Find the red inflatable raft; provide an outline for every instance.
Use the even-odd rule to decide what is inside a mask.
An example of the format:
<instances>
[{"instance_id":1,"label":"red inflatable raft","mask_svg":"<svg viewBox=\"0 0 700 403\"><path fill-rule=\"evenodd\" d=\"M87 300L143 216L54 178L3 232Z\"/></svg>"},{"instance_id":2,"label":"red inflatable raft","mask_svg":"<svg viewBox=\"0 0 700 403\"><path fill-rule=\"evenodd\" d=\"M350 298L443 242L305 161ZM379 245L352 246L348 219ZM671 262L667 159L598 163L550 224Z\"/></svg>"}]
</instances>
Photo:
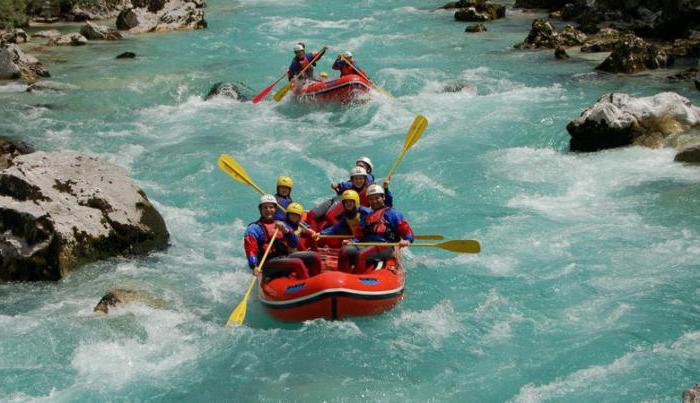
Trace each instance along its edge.
<instances>
[{"instance_id":1,"label":"red inflatable raft","mask_svg":"<svg viewBox=\"0 0 700 403\"><path fill-rule=\"evenodd\" d=\"M368 100L368 95L371 89L368 81L358 75L353 74L340 77L334 80L318 81L313 81L304 85L299 88L295 88L294 92L298 99L303 102L343 103L356 102L364 102Z\"/></svg>"},{"instance_id":2,"label":"red inflatable raft","mask_svg":"<svg viewBox=\"0 0 700 403\"><path fill-rule=\"evenodd\" d=\"M405 277L398 250L394 249L394 257L384 262L380 262L370 270L363 274L356 274L338 271L337 266L338 249L320 249L318 252L322 262L322 270L320 274L301 280L292 276L260 280L258 288L259 299L268 313L277 319L285 321L301 321L322 318L333 320L349 317L374 315L391 309L402 299Z\"/></svg>"}]
</instances>

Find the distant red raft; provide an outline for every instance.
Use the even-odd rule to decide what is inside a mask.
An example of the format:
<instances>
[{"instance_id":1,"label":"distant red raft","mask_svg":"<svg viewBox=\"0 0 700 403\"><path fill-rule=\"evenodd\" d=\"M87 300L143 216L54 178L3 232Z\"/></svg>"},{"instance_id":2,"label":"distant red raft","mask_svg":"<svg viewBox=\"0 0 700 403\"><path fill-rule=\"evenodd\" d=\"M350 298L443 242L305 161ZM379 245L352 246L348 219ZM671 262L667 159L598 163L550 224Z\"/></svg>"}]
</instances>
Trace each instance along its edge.
<instances>
[{"instance_id":1,"label":"distant red raft","mask_svg":"<svg viewBox=\"0 0 700 403\"><path fill-rule=\"evenodd\" d=\"M305 102L338 103L361 102L365 102L369 99L370 85L368 81L358 75L351 74L340 77L334 80L319 81L315 81L305 85L300 88L295 88L294 93L300 101Z\"/></svg>"},{"instance_id":2,"label":"distant red raft","mask_svg":"<svg viewBox=\"0 0 700 403\"><path fill-rule=\"evenodd\" d=\"M319 254L323 264L321 274L302 280L291 277L281 277L270 280L259 281L258 296L268 314L279 320L288 321L301 321L322 318L331 320L357 316L375 315L392 309L401 299L404 291L405 276L397 248L394 252L394 258L379 263L369 272L362 274L356 274L337 271L337 249L320 249Z\"/></svg>"}]
</instances>

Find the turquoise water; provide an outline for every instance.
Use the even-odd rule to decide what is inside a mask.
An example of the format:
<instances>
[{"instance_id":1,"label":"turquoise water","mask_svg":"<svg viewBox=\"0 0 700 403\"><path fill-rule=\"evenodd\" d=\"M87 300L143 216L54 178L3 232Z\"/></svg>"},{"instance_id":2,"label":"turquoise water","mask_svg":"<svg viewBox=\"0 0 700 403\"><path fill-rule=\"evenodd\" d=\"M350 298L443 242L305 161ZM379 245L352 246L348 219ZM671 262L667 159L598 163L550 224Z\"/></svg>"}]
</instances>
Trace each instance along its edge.
<instances>
[{"instance_id":1,"label":"turquoise water","mask_svg":"<svg viewBox=\"0 0 700 403\"><path fill-rule=\"evenodd\" d=\"M448 12L429 12L442 1L210 1L206 12L210 28L204 31L133 36L125 40L39 54L49 64L53 80L71 86L59 93L23 93L21 85L0 86L0 131L49 150L78 149L127 167L165 217L172 238L169 250L139 259L114 259L89 265L54 284L0 284L0 400L116 401L279 401L679 401L682 390L700 381L700 217L700 170L673 162L674 151L628 148L589 154L568 154L566 124L605 92L621 91L644 96L671 89L700 104L700 95L688 84L670 84L658 73L629 77L594 75L595 57L576 55L570 62L555 62L551 52L521 52L511 46L524 38L534 15L512 10L507 19L488 24L489 32L469 36ZM252 298L244 328L223 329L224 319L240 299L249 279L240 241L246 224L256 219L256 194L218 171L214 162L221 152L231 153L263 188L271 189L276 175L292 174L297 184L293 194L308 207L330 195L329 182L343 178L357 156L369 155L381 176L396 155L414 115L421 113L431 121L427 131L406 157L392 183L398 209L404 211L417 232L480 240L483 250L480 255L454 255L438 250L406 250L407 296L397 308L384 315L338 322L280 323L268 317ZM346 108L298 105L291 101L253 105L225 99L201 100L216 81L239 81L259 91L280 75L290 59L289 47L301 39L311 48L332 47L317 71L328 70L336 51L350 49L375 82L397 97ZM170 301L162 311L134 303L97 318L91 310L106 289L115 286L146 289ZM444 84L467 83L471 91L441 93ZM114 55L129 50L141 56L133 61L114 61Z\"/></svg>"}]
</instances>

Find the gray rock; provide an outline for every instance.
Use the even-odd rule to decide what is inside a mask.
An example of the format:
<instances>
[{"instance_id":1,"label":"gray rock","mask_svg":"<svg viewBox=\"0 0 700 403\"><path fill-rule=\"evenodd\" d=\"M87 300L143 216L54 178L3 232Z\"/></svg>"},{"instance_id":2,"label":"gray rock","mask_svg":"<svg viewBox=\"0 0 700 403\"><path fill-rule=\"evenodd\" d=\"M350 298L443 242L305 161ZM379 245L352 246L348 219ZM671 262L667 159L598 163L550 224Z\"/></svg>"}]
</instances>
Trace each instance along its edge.
<instances>
[{"instance_id":1,"label":"gray rock","mask_svg":"<svg viewBox=\"0 0 700 403\"><path fill-rule=\"evenodd\" d=\"M76 152L36 152L14 158L10 167L0 172L0 281L31 280L56 280L85 263L118 255L144 254L167 246L169 236L163 219L147 198L144 192L127 177L125 169Z\"/></svg>"},{"instance_id":2,"label":"gray rock","mask_svg":"<svg viewBox=\"0 0 700 403\"><path fill-rule=\"evenodd\" d=\"M79 33L71 33L69 34L61 35L61 36L49 39L48 45L53 46L80 46L85 45L89 42L84 36Z\"/></svg>"},{"instance_id":3,"label":"gray rock","mask_svg":"<svg viewBox=\"0 0 700 403\"><path fill-rule=\"evenodd\" d=\"M516 48L524 49L547 48L555 48L557 45L557 32L553 25L549 21L542 19L535 19L532 23L531 29L527 37L522 43L515 45Z\"/></svg>"},{"instance_id":4,"label":"gray rock","mask_svg":"<svg viewBox=\"0 0 700 403\"><path fill-rule=\"evenodd\" d=\"M582 45L587 39L587 35L568 24L563 30L557 33L557 42L558 46L567 47Z\"/></svg>"},{"instance_id":5,"label":"gray rock","mask_svg":"<svg viewBox=\"0 0 700 403\"><path fill-rule=\"evenodd\" d=\"M696 384L691 388L684 391L682 396L683 402L684 403L700 403L700 384Z\"/></svg>"},{"instance_id":6,"label":"gray rock","mask_svg":"<svg viewBox=\"0 0 700 403\"><path fill-rule=\"evenodd\" d=\"M161 309L166 307L166 301L144 290L135 290L123 288L110 288L105 294L94 308L94 312L107 314L110 308L129 303L140 303L148 306L152 308Z\"/></svg>"},{"instance_id":7,"label":"gray rock","mask_svg":"<svg viewBox=\"0 0 700 403\"><path fill-rule=\"evenodd\" d=\"M115 40L122 39L122 35L115 29L100 25L95 24L89 21L88 21L80 28L80 34L89 40Z\"/></svg>"},{"instance_id":8,"label":"gray rock","mask_svg":"<svg viewBox=\"0 0 700 403\"><path fill-rule=\"evenodd\" d=\"M688 99L672 92L665 92L648 97L635 97L622 93L607 94L600 98L597 103L583 112L581 116L567 125L567 130L571 136L569 148L573 151L593 151L630 145L637 145L649 147L658 147L664 144L665 138L670 135L681 133L700 126L700 108L693 106Z\"/></svg>"},{"instance_id":9,"label":"gray rock","mask_svg":"<svg viewBox=\"0 0 700 403\"><path fill-rule=\"evenodd\" d=\"M29 41L29 37L25 31L19 28L15 28L8 32L0 31L0 42L13 43L17 44L21 43L25 43Z\"/></svg>"},{"instance_id":10,"label":"gray rock","mask_svg":"<svg viewBox=\"0 0 700 403\"><path fill-rule=\"evenodd\" d=\"M128 51L120 54L115 57L117 59L132 59L136 58L136 54L133 52L128 52Z\"/></svg>"},{"instance_id":11,"label":"gray rock","mask_svg":"<svg viewBox=\"0 0 700 403\"><path fill-rule=\"evenodd\" d=\"M567 53L565 49L561 47L557 47L555 50L554 55L556 59L561 60L566 60L570 59L570 57Z\"/></svg>"},{"instance_id":12,"label":"gray rock","mask_svg":"<svg viewBox=\"0 0 700 403\"><path fill-rule=\"evenodd\" d=\"M200 1L196 2L184 0L134 0L133 2L135 7L124 10L118 15L116 23L118 29L123 30L128 30L135 33L195 29L202 29L206 28L207 24L204 18L204 3Z\"/></svg>"},{"instance_id":13,"label":"gray rock","mask_svg":"<svg viewBox=\"0 0 700 403\"><path fill-rule=\"evenodd\" d=\"M611 52L616 44L620 39L622 35L620 31L610 28L604 28L599 30L596 34L589 36L586 43L581 48L581 52L587 53L606 52Z\"/></svg>"},{"instance_id":14,"label":"gray rock","mask_svg":"<svg viewBox=\"0 0 700 403\"><path fill-rule=\"evenodd\" d=\"M64 16L68 19L76 21L102 20L116 17L122 10L131 7L131 2L128 0L90 0L92 1L73 2L70 11Z\"/></svg>"},{"instance_id":15,"label":"gray rock","mask_svg":"<svg viewBox=\"0 0 700 403\"><path fill-rule=\"evenodd\" d=\"M31 35L34 38L45 38L49 39L56 38L61 36L61 33L57 30L53 29L51 30L45 30L36 32Z\"/></svg>"},{"instance_id":16,"label":"gray rock","mask_svg":"<svg viewBox=\"0 0 700 403\"><path fill-rule=\"evenodd\" d=\"M20 155L28 154L34 152L34 149L29 145L22 141L11 139L6 137L0 136L0 171L8 167L12 164L13 159Z\"/></svg>"},{"instance_id":17,"label":"gray rock","mask_svg":"<svg viewBox=\"0 0 700 403\"><path fill-rule=\"evenodd\" d=\"M0 45L0 79L22 79L28 81L35 81L42 77L50 77L49 72L36 58L21 51L21 49L15 44Z\"/></svg>"},{"instance_id":18,"label":"gray rock","mask_svg":"<svg viewBox=\"0 0 700 403\"><path fill-rule=\"evenodd\" d=\"M567 2L567 0L516 0L514 6L515 8L536 9L540 9L557 10L562 8Z\"/></svg>"},{"instance_id":19,"label":"gray rock","mask_svg":"<svg viewBox=\"0 0 700 403\"><path fill-rule=\"evenodd\" d=\"M668 80L676 82L680 81L693 80L697 75L699 73L698 68L693 67L682 71L678 73L667 77Z\"/></svg>"},{"instance_id":20,"label":"gray rock","mask_svg":"<svg viewBox=\"0 0 700 403\"><path fill-rule=\"evenodd\" d=\"M642 39L634 35L624 35L614 46L612 52L596 69L614 73L633 73L649 69L656 69L670 66L673 62L673 58L664 50L653 45L649 44Z\"/></svg>"},{"instance_id":21,"label":"gray rock","mask_svg":"<svg viewBox=\"0 0 700 403\"><path fill-rule=\"evenodd\" d=\"M480 22L494 20L504 18L506 14L506 9L504 5L488 3L484 1L473 1L461 0L456 3L456 7L459 8L454 14L454 18L459 21L472 22Z\"/></svg>"},{"instance_id":22,"label":"gray rock","mask_svg":"<svg viewBox=\"0 0 700 403\"><path fill-rule=\"evenodd\" d=\"M248 100L248 97L244 96L240 88L236 84L222 82L218 82L212 86L208 93L205 97L205 101L209 99L216 96L221 96L243 101L243 102Z\"/></svg>"}]
</instances>

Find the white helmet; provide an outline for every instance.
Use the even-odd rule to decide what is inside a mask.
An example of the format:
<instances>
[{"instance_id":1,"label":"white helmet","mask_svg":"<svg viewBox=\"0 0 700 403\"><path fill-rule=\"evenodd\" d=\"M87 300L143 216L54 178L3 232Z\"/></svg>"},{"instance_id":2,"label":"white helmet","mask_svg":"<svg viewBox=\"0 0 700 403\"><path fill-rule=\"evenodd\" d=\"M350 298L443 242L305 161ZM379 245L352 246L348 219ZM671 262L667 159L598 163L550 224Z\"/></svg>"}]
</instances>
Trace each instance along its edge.
<instances>
[{"instance_id":1,"label":"white helmet","mask_svg":"<svg viewBox=\"0 0 700 403\"><path fill-rule=\"evenodd\" d=\"M276 200L275 196L274 196L270 194L265 194L260 197L259 204L258 206L260 207L264 204L277 204L277 200Z\"/></svg>"},{"instance_id":2,"label":"white helmet","mask_svg":"<svg viewBox=\"0 0 700 403\"><path fill-rule=\"evenodd\" d=\"M305 49L303 45L300 43L299 43L295 45L294 46L293 48L295 52L298 51L303 51Z\"/></svg>"},{"instance_id":3,"label":"white helmet","mask_svg":"<svg viewBox=\"0 0 700 403\"><path fill-rule=\"evenodd\" d=\"M368 198L370 196L379 194L384 195L385 193L383 187L377 184L371 184L367 189L367 194Z\"/></svg>"},{"instance_id":4,"label":"white helmet","mask_svg":"<svg viewBox=\"0 0 700 403\"><path fill-rule=\"evenodd\" d=\"M356 164L358 162L363 162L369 166L369 171L371 172L373 169L373 165L369 157L361 157L356 160Z\"/></svg>"},{"instance_id":5,"label":"white helmet","mask_svg":"<svg viewBox=\"0 0 700 403\"><path fill-rule=\"evenodd\" d=\"M345 51L344 53L343 51L343 56L346 58L352 58L353 56L351 52L349 51Z\"/></svg>"},{"instance_id":6,"label":"white helmet","mask_svg":"<svg viewBox=\"0 0 700 403\"><path fill-rule=\"evenodd\" d=\"M355 176L367 176L367 172L364 167L356 166L350 170L350 176L351 178Z\"/></svg>"}]
</instances>

